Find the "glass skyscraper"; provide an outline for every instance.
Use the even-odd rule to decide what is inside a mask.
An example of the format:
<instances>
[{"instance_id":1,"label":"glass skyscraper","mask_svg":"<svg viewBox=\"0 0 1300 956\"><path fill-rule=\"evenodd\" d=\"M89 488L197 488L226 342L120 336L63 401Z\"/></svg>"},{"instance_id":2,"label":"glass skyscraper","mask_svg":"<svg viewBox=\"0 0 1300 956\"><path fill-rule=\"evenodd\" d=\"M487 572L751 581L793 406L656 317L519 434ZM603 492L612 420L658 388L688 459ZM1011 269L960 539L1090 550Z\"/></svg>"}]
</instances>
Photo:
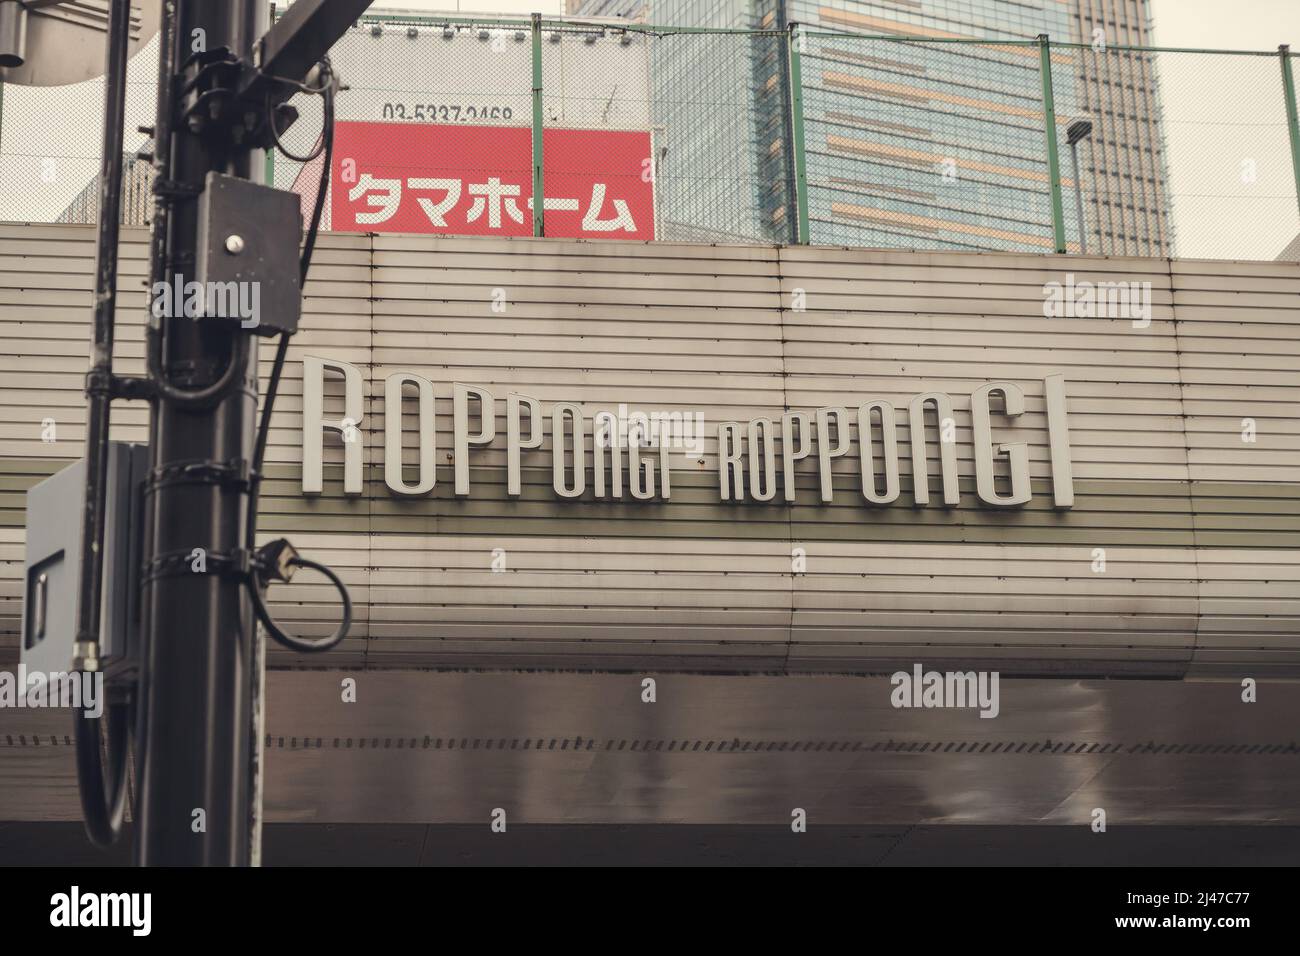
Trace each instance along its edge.
<instances>
[{"instance_id":1,"label":"glass skyscraper","mask_svg":"<svg viewBox=\"0 0 1300 956\"><path fill-rule=\"evenodd\" d=\"M1057 42L1140 46L1149 40L1145 0L722 0L710 4L688 0L589 0L572 11L579 15L622 15L654 25L782 30L795 21L805 33L800 45L810 242L823 244L918 249L990 249L1047 253L1054 248L1040 53L1035 44L997 44L998 40L1030 40L1044 33ZM795 239L788 61L777 38L687 37L659 39L650 65L664 154L659 195L664 238ZM1170 247L1154 73L1140 53L1061 47L1051 54L1067 248L1115 254L1166 255ZM1092 129L1073 154L1066 132L1071 120L1087 117ZM750 160L743 172L736 156L742 151Z\"/></svg>"}]
</instances>

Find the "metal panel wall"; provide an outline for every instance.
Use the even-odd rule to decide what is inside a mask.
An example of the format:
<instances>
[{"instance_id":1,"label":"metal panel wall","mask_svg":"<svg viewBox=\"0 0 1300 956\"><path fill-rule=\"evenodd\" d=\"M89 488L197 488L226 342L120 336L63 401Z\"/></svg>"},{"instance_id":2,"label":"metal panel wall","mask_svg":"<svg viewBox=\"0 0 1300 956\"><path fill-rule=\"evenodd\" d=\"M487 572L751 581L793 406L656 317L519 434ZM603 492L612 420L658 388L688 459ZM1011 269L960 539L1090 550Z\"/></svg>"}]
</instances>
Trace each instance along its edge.
<instances>
[{"instance_id":1,"label":"metal panel wall","mask_svg":"<svg viewBox=\"0 0 1300 956\"><path fill-rule=\"evenodd\" d=\"M1275 263L885 252L833 249L337 235L322 238L272 431L261 529L335 566L353 589L358 611L354 636L323 663L352 666L652 667L850 671L890 668L913 660L974 661L1012 671L1084 674L1293 673L1300 668L1300 265ZM24 489L80 454L94 233L87 227L6 225L0 237L0 655L16 657ZM699 412L707 423L702 452L673 451L671 500L596 502L557 498L551 487L549 421L543 450L523 452L523 495L506 496L504 397L512 389L543 401L581 403L588 420L596 409ZM835 462L835 501L818 503L816 454L798 465L796 504L719 501L716 424L884 397L898 407L902 497L889 507L867 506L859 489L857 448ZM364 495L342 495L342 445L326 436L325 494L301 495L302 355L336 358L358 366L366 380ZM435 383L438 485L425 499L391 497L382 477L385 375L409 369ZM1022 385L1028 408L1014 427L994 414L994 440L1028 442L1034 497L1023 509L988 509L974 495L970 391L995 379ZM962 499L953 509L937 503L937 444L931 436L931 504L914 506L906 403L914 394L940 389L953 397ZM1125 318L1044 318L1045 283L1090 280L1149 283L1150 326ZM489 386L498 398L497 443L471 455L472 495L452 495L451 382ZM1066 374L1076 503L1068 512L1052 508L1043 375ZM140 370L145 233L125 234L118 351L124 370ZM275 592L278 615L305 633L326 634L336 611L330 588L306 580ZM144 407L117 409L120 436L143 440ZM414 401L407 403L407 464L416 465ZM56 441L42 441L44 419L55 420ZM793 551L803 549L807 570L795 571Z\"/></svg>"}]
</instances>

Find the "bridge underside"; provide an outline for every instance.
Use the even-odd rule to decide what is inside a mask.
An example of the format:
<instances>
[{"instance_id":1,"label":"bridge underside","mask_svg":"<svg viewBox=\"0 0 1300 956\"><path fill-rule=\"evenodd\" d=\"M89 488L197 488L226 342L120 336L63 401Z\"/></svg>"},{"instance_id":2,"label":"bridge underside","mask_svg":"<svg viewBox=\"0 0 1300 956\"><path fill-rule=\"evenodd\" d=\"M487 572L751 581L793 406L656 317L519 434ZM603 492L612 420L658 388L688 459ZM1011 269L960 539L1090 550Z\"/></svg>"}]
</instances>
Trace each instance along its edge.
<instances>
[{"instance_id":1,"label":"bridge underside","mask_svg":"<svg viewBox=\"0 0 1300 956\"><path fill-rule=\"evenodd\" d=\"M933 862L936 854L952 853L956 862L1037 861L1053 846L1066 862L1175 862L1194 845L1224 863L1296 859L1300 832L1300 696L1289 682L1260 683L1257 703L1243 703L1238 682L1002 679L998 717L982 719L976 709L895 709L888 677L386 671L293 671L268 674L265 802L268 863L310 862L327 848L342 862L542 861L550 849L599 862L609 852L640 862L710 858L745 860L765 846L772 860L879 863ZM67 712L8 709L0 713L0 838L0 856L13 861L35 844L78 859L79 837L58 824L80 818ZM795 809L806 811L808 844L784 843ZM505 810L507 836L490 832L497 809ZM642 701L645 676L655 676L655 703ZM356 679L356 702L343 702L345 678ZM1097 809L1105 811L1107 833L1092 832Z\"/></svg>"}]
</instances>

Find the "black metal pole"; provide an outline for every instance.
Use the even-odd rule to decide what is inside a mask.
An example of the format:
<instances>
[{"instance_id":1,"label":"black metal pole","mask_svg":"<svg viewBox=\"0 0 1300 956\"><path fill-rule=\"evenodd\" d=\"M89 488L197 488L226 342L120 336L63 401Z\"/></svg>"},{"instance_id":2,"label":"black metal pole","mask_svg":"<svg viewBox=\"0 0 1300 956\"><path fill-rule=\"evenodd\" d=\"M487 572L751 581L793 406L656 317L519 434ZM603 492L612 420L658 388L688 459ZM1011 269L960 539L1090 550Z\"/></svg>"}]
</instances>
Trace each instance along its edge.
<instances>
[{"instance_id":1,"label":"black metal pole","mask_svg":"<svg viewBox=\"0 0 1300 956\"><path fill-rule=\"evenodd\" d=\"M1082 183L1079 177L1078 146L1078 141L1071 143L1074 181L1076 198L1076 211L1079 227L1080 254L1087 254L1086 225L1084 215L1084 206L1082 194Z\"/></svg>"},{"instance_id":2,"label":"black metal pole","mask_svg":"<svg viewBox=\"0 0 1300 956\"><path fill-rule=\"evenodd\" d=\"M129 0L113 0L110 8L106 48L106 65L91 365L87 378L86 485L81 527L81 555L73 668L80 671L98 671L101 615L109 425L113 383L113 351L120 210L123 161L123 129L130 14ZM124 815L126 787L125 761L126 735L125 705L117 704L111 726L109 780L105 782L101 752L102 722L79 713L75 720L80 791L87 832L95 843L106 846L116 839Z\"/></svg>"},{"instance_id":3,"label":"black metal pole","mask_svg":"<svg viewBox=\"0 0 1300 956\"><path fill-rule=\"evenodd\" d=\"M255 633L251 607L239 577L223 571L225 561L243 547L248 488L234 481L177 480L181 466L202 462L224 465L251 461L256 423L256 348L251 336L230 324L178 317L160 320L160 370L170 384L156 398L151 419L152 480L146 502L146 563L150 570L144 586L145 665L142 677L138 764L137 859L143 865L248 865L253 812L251 691ZM168 217L163 279L173 285L178 274L190 282L195 276L198 189L210 169L247 178L263 165L262 151L200 137L180 122L177 98L171 98L172 115L159 117L158 130L170 130L169 154L158 158L173 195ZM265 22L266 0L164 0L163 15L176 17L169 31L174 63L182 67L199 35L210 52L224 47L245 58ZM175 400L170 388L201 389L217 383L234 361L234 386L201 404ZM187 556L201 552L205 571Z\"/></svg>"}]
</instances>

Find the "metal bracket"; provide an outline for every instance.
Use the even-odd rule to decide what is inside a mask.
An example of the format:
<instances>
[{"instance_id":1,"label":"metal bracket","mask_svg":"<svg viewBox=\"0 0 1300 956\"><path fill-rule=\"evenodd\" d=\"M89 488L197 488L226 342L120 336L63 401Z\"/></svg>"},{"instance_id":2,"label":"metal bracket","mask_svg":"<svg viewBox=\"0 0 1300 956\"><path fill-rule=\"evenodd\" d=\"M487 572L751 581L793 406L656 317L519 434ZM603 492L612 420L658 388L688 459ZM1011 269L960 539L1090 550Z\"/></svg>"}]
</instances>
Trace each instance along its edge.
<instances>
[{"instance_id":1,"label":"metal bracket","mask_svg":"<svg viewBox=\"0 0 1300 956\"><path fill-rule=\"evenodd\" d=\"M274 85L287 88L273 99L264 86L252 82L260 73L251 64L236 57L228 47L192 54L182 67L182 77L180 110L183 124L191 133L217 140L247 146L270 148L273 144L268 118L268 109L277 109L276 127L282 134L298 117L297 110L285 102L296 88L271 78L264 78Z\"/></svg>"},{"instance_id":2,"label":"metal bracket","mask_svg":"<svg viewBox=\"0 0 1300 956\"><path fill-rule=\"evenodd\" d=\"M217 381L226 367L225 364L216 359L174 361L167 363L167 379L175 385L185 388L198 388L205 387Z\"/></svg>"},{"instance_id":3,"label":"metal bracket","mask_svg":"<svg viewBox=\"0 0 1300 956\"><path fill-rule=\"evenodd\" d=\"M92 368L85 377L85 387L84 392L88 396L102 395L111 398L113 393L113 373L105 369Z\"/></svg>"},{"instance_id":4,"label":"metal bracket","mask_svg":"<svg viewBox=\"0 0 1300 956\"><path fill-rule=\"evenodd\" d=\"M232 120L238 120L240 132L234 136L235 143L243 139L242 116L237 116L233 107L242 67L241 62L227 46L193 53L181 67L180 111L184 125L190 132L200 135L207 135L216 131L230 135L234 127Z\"/></svg>"},{"instance_id":5,"label":"metal bracket","mask_svg":"<svg viewBox=\"0 0 1300 956\"><path fill-rule=\"evenodd\" d=\"M142 566L141 584L163 577L175 577L190 574L214 574L243 581L253 579L261 586L270 581L290 582L295 572L298 553L287 539L277 539L252 552L239 547L228 552L205 551L203 555L204 571L193 571L194 551L173 551L160 554Z\"/></svg>"},{"instance_id":6,"label":"metal bracket","mask_svg":"<svg viewBox=\"0 0 1300 956\"><path fill-rule=\"evenodd\" d=\"M151 379L132 376L115 376L112 385L112 397L130 400L151 400L156 394L156 385Z\"/></svg>"},{"instance_id":7,"label":"metal bracket","mask_svg":"<svg viewBox=\"0 0 1300 956\"><path fill-rule=\"evenodd\" d=\"M142 566L141 585L166 577L176 577L188 575L214 575L246 581L252 573L254 562L252 553L245 549L239 548L228 552L205 550L202 556L204 571L195 571L192 565L196 559L192 551L172 551L157 555Z\"/></svg>"},{"instance_id":8,"label":"metal bracket","mask_svg":"<svg viewBox=\"0 0 1300 956\"><path fill-rule=\"evenodd\" d=\"M106 370L92 368L86 375L85 395L90 396L98 394L106 395L109 399L150 400L156 392L155 384L148 379L130 376L118 376Z\"/></svg>"},{"instance_id":9,"label":"metal bracket","mask_svg":"<svg viewBox=\"0 0 1300 956\"><path fill-rule=\"evenodd\" d=\"M201 194L202 187L195 184L179 182L175 180L157 177L153 185L153 193L168 198L194 198Z\"/></svg>"},{"instance_id":10,"label":"metal bracket","mask_svg":"<svg viewBox=\"0 0 1300 956\"><path fill-rule=\"evenodd\" d=\"M173 463L151 471L145 483L144 495L150 495L163 487L179 484L212 484L220 487L248 491L256 481L257 477L250 461L243 459L232 459L225 462L202 460Z\"/></svg>"}]
</instances>

